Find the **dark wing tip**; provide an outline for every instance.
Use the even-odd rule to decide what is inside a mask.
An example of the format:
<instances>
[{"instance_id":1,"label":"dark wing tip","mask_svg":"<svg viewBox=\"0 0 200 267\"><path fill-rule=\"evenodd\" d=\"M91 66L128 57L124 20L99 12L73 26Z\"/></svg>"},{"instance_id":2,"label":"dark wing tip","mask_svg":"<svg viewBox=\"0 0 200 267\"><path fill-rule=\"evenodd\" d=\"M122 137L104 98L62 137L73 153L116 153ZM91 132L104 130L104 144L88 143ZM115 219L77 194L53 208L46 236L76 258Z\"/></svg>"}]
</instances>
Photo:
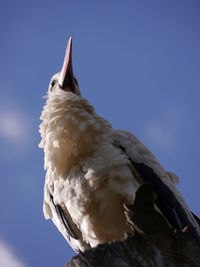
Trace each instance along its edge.
<instances>
[{"instance_id":1,"label":"dark wing tip","mask_svg":"<svg viewBox=\"0 0 200 267\"><path fill-rule=\"evenodd\" d=\"M78 238L71 226L67 219L63 210L61 206L60 205L56 205L54 202L52 194L51 197L50 195L53 204L56 210L58 216L62 222L66 230L70 237L71 237L77 240Z\"/></svg>"}]
</instances>

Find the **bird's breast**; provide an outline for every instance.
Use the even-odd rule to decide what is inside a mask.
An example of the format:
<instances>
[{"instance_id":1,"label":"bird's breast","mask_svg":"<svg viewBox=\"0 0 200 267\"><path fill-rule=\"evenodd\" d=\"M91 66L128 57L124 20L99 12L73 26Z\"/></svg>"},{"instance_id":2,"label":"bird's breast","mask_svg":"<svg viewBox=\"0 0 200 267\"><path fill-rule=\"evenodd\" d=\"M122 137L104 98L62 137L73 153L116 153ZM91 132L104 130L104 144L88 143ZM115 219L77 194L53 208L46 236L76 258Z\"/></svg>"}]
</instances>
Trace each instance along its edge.
<instances>
[{"instance_id":1,"label":"bird's breast","mask_svg":"<svg viewBox=\"0 0 200 267\"><path fill-rule=\"evenodd\" d=\"M41 117L43 121L40 127L40 131L42 138L42 140L39 146L44 148L45 156L45 168L55 169L60 176L66 177L71 169L81 161L84 160L94 154L105 141L111 130L110 126L93 112L79 103L73 103L69 102L65 107L54 103L55 107L51 107L50 104L45 107Z\"/></svg>"},{"instance_id":2,"label":"bird's breast","mask_svg":"<svg viewBox=\"0 0 200 267\"><path fill-rule=\"evenodd\" d=\"M123 204L132 202L136 191L138 187L138 182L134 179L133 174L127 165L115 165L107 166L108 163L102 162L93 163L94 158L91 158L82 165L71 170L66 180L60 180L54 181L54 190L53 197L55 203L66 207L73 221L81 231L83 240L89 243L91 246L95 246L100 243L121 239L126 231L128 231L124 214ZM100 161L99 155L95 158Z\"/></svg>"}]
</instances>

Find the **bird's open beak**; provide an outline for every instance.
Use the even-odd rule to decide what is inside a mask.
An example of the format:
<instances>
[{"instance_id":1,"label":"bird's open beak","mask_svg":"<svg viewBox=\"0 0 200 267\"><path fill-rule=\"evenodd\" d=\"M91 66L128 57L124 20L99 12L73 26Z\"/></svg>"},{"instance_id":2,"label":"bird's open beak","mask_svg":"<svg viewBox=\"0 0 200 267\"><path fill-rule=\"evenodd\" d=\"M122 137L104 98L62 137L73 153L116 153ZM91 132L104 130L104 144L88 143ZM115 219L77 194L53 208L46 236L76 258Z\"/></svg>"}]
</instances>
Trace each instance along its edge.
<instances>
[{"instance_id":1,"label":"bird's open beak","mask_svg":"<svg viewBox=\"0 0 200 267\"><path fill-rule=\"evenodd\" d=\"M68 91L74 92L74 88L75 86L73 73L72 62L72 37L70 36L68 43L64 60L62 68L60 73L59 80L59 85L63 90Z\"/></svg>"}]
</instances>

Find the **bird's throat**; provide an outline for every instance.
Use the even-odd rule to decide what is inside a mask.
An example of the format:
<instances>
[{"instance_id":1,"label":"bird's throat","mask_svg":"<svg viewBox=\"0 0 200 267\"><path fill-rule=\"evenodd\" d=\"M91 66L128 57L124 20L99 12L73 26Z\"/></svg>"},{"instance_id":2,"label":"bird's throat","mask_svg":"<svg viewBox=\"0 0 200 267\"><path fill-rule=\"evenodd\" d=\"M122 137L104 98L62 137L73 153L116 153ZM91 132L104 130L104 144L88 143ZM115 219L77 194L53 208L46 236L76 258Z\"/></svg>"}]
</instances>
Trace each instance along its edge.
<instances>
[{"instance_id":1,"label":"bird's throat","mask_svg":"<svg viewBox=\"0 0 200 267\"><path fill-rule=\"evenodd\" d=\"M40 145L44 150L45 156L45 168L50 168L54 171L55 169L59 176L66 177L72 167L82 160L92 155L104 136L105 129L109 127L103 127L103 121L94 112L92 107L88 103L88 102L82 99L77 99L80 101L75 101L75 99L67 99L67 101L63 101L63 99L56 98L54 99L48 99L41 116L42 122L40 126L40 131L42 138Z\"/></svg>"}]
</instances>

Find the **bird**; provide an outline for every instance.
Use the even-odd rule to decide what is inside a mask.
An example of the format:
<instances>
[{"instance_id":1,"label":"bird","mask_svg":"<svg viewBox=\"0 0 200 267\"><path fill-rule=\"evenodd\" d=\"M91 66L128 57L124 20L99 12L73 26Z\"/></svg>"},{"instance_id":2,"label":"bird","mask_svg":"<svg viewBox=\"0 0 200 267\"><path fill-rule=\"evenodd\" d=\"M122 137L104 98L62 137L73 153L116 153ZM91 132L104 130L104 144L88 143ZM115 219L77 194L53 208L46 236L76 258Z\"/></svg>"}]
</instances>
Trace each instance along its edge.
<instances>
[{"instance_id":1,"label":"bird","mask_svg":"<svg viewBox=\"0 0 200 267\"><path fill-rule=\"evenodd\" d=\"M94 108L81 94L78 82L74 74L72 64L72 37L70 37L67 46L62 69L51 78L46 97L46 101L41 114L41 122L39 130L41 137L39 147L44 150L44 167L46 171L44 190L43 212L46 219L51 219L58 229L74 250L78 253L97 246L101 244L123 239L125 234L131 232L126 220L124 204L129 205L133 203L137 191L141 185L146 183L151 185L156 195L156 206L160 213L170 226L181 231L186 228L196 241L200 244L200 228L198 218L190 210L176 187L178 179L174 173L166 171L153 154L137 137L128 131L116 130L108 121L97 114Z\"/></svg>"}]
</instances>

